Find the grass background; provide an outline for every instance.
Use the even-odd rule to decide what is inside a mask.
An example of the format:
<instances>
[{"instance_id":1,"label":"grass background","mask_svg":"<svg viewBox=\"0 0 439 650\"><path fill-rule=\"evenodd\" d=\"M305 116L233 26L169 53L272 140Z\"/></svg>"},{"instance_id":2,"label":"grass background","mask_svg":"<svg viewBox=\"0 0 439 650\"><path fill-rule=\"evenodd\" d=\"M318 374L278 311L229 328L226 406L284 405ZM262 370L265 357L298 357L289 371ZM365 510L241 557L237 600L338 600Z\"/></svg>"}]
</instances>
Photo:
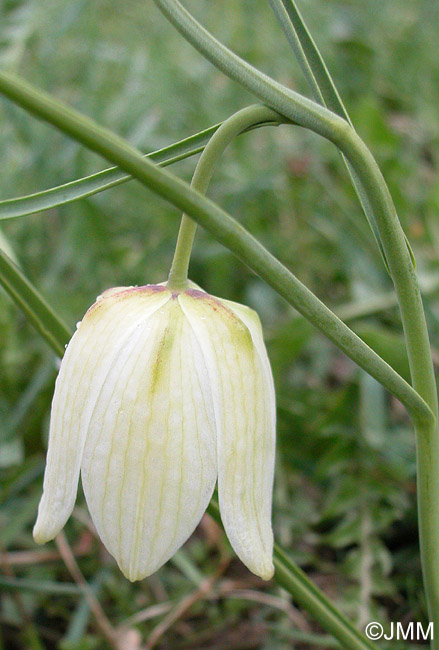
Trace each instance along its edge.
<instances>
[{"instance_id":1,"label":"grass background","mask_svg":"<svg viewBox=\"0 0 439 650\"><path fill-rule=\"evenodd\" d=\"M360 627L370 620L426 622L417 541L414 437L403 408L332 346L225 249L200 230L191 263L191 279L213 294L248 304L261 314L278 395L278 451L274 503L275 537ZM0 63L116 131L147 153L226 118L254 99L203 60L164 19L151 0L75 0L1 0L0 5ZM439 60L437 53L438 5L433 0L301 1L300 6L357 129L378 160L417 258L435 357L439 361L439 311L435 291L438 285L439 220L438 148ZM335 148L313 135L292 127L268 128L239 137L225 156L208 194L238 219L322 299L346 317L357 332L402 373L408 374L397 311L386 296L392 287ZM4 292L0 295L0 648L57 648L75 650L111 647L64 561L69 547L36 547L30 535L41 490L56 359ZM140 583L127 583L92 531L82 494L65 530L66 538L112 627L125 633L122 648L192 649L254 648L271 650L333 647L333 643L277 586L254 579L232 555L222 533L207 517L183 550L154 576ZM112 286L161 282L167 277L178 228L178 211L134 182L67 206L1 224L1 246L15 256L25 273L72 328L102 290ZM98 158L3 99L0 103L1 199L27 194L84 176L107 166ZM219 38L252 63L290 87L309 95L306 85L267 3L260 0L187 1L186 5ZM174 164L173 171L189 181L195 160ZM382 295L384 308L374 310L374 300Z\"/></svg>"}]
</instances>

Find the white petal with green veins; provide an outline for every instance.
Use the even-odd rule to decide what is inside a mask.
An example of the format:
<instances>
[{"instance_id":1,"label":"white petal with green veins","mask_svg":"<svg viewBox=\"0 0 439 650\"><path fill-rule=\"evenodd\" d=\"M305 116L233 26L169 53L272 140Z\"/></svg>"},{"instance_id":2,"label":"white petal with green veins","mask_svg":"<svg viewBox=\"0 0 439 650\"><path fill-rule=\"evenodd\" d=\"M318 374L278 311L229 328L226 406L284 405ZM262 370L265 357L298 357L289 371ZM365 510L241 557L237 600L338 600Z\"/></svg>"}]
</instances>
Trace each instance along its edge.
<instances>
[{"instance_id":1,"label":"white petal with green veins","mask_svg":"<svg viewBox=\"0 0 439 650\"><path fill-rule=\"evenodd\" d=\"M236 553L250 570L266 580L273 576L272 554L273 550L273 537L271 523L271 507L275 444L274 393L271 373L259 329L259 323L247 315L245 319L221 301L206 294L194 291L179 295L179 301L199 341L207 366L214 402L218 442L218 485L221 517L229 539Z\"/></svg>"},{"instance_id":2,"label":"white petal with green veins","mask_svg":"<svg viewBox=\"0 0 439 650\"><path fill-rule=\"evenodd\" d=\"M170 292L161 292L150 295L145 299L145 291L133 290L103 296L88 311L67 347L56 383L52 405L48 452L45 473L43 495L39 505L37 521L34 528L34 537L37 542L44 543L54 537L61 530L71 513L76 497L81 460L90 417L101 385L115 357L136 329L137 325L170 299Z\"/></svg>"},{"instance_id":3,"label":"white petal with green veins","mask_svg":"<svg viewBox=\"0 0 439 650\"><path fill-rule=\"evenodd\" d=\"M103 383L90 424L82 465L84 491L93 520L104 543L117 560L121 569L130 580L140 579L154 572L171 557L195 529L211 498L217 474L216 459L214 413L207 372L198 342L180 308L177 300L172 299L149 319L135 343L124 347Z\"/></svg>"},{"instance_id":4,"label":"white petal with green veins","mask_svg":"<svg viewBox=\"0 0 439 650\"><path fill-rule=\"evenodd\" d=\"M271 405L272 431L274 440L273 445L275 444L276 418L276 405L275 390L272 372L263 337L263 333L260 320L258 314L252 309L244 305L223 299L219 300L232 310L243 322L248 327L258 354L264 369L266 380L266 388ZM273 447L273 465L274 463L274 449Z\"/></svg>"}]
</instances>

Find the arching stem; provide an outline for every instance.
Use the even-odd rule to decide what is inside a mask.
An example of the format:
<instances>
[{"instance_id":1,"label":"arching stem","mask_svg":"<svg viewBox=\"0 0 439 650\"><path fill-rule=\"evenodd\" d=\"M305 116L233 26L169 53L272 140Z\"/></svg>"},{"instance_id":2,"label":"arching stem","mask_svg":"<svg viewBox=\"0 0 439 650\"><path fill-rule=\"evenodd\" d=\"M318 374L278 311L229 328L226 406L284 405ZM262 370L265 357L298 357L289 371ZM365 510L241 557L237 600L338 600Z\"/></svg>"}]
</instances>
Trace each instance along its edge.
<instances>
[{"instance_id":1,"label":"arching stem","mask_svg":"<svg viewBox=\"0 0 439 650\"><path fill-rule=\"evenodd\" d=\"M227 147L240 133L262 123L268 123L279 124L287 120L271 109L262 105L253 105L240 110L225 121L212 136L201 155L193 176L191 185L192 189L202 194L206 192L214 170L217 163ZM183 290L187 284L189 262L196 230L197 224L185 214L183 214L180 226L176 247L168 281L168 287L172 290Z\"/></svg>"}]
</instances>

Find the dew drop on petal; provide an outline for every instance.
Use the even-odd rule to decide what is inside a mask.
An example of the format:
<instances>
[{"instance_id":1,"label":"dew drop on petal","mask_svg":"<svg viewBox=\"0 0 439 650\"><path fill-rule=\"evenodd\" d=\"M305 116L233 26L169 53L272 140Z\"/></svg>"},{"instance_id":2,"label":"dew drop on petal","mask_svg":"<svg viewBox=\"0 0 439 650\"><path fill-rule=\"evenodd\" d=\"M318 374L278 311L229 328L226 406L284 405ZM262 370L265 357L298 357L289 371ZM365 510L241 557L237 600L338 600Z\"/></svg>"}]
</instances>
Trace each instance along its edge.
<instances>
[{"instance_id":1,"label":"dew drop on petal","mask_svg":"<svg viewBox=\"0 0 439 650\"><path fill-rule=\"evenodd\" d=\"M82 321L78 321L76 324L76 329L78 329L81 324Z\"/></svg>"}]
</instances>

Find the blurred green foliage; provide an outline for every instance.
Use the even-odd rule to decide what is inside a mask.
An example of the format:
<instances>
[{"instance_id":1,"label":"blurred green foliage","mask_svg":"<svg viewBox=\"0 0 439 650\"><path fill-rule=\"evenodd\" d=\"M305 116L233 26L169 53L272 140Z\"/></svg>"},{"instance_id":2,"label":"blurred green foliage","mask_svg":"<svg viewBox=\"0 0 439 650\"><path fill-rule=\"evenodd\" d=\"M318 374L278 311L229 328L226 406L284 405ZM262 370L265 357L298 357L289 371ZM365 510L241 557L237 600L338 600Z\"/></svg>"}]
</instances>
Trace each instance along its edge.
<instances>
[{"instance_id":1,"label":"blurred green foliage","mask_svg":"<svg viewBox=\"0 0 439 650\"><path fill-rule=\"evenodd\" d=\"M278 539L354 621L425 620L417 542L414 437L403 409L300 318L266 286L205 233L199 231L191 265L191 279L213 294L247 303L260 313L264 325L278 393L278 455L273 518ZM224 119L254 99L203 60L164 20L151 1L0 0L0 63L124 136L142 151L149 152ZM438 4L432 0L303 1L300 6L354 123L379 162L414 250L423 284L436 280L439 248L439 119ZM291 127L269 128L241 136L225 155L209 194L237 218L331 307L363 306L392 287L336 150L313 135ZM41 491L50 404L57 361L6 295L0 292L0 648L45 648L72 650L107 647L80 591L59 595L55 589L73 580L56 553L48 561L32 540L31 531ZM134 182L73 204L2 224L0 247L14 254L27 275L71 327L104 288L163 281L167 275L178 228L177 211ZM327 638L274 587L262 585L234 559L205 598L201 595L157 641L157 648L330 648ZM151 579L132 585L126 581L89 530L83 497L65 531L83 570L113 626L128 625L133 635L127 648L138 648L135 628L145 641L162 619L218 569L220 558L229 553L220 532L206 522L178 556ZM2 99L0 103L1 199L19 196L67 182L106 167L100 159ZM217 37L270 75L305 94L310 94L267 3L253 0L188 1L187 6ZM403 374L408 372L397 311L389 304L388 309L350 320L357 332ZM426 307L433 347L439 346L439 307L434 290L427 292ZM189 181L194 165L193 159L173 166L172 171ZM152 616L146 620L134 616L145 609ZM256 588L264 597L255 603ZM171 606L153 610L162 601Z\"/></svg>"}]
</instances>

